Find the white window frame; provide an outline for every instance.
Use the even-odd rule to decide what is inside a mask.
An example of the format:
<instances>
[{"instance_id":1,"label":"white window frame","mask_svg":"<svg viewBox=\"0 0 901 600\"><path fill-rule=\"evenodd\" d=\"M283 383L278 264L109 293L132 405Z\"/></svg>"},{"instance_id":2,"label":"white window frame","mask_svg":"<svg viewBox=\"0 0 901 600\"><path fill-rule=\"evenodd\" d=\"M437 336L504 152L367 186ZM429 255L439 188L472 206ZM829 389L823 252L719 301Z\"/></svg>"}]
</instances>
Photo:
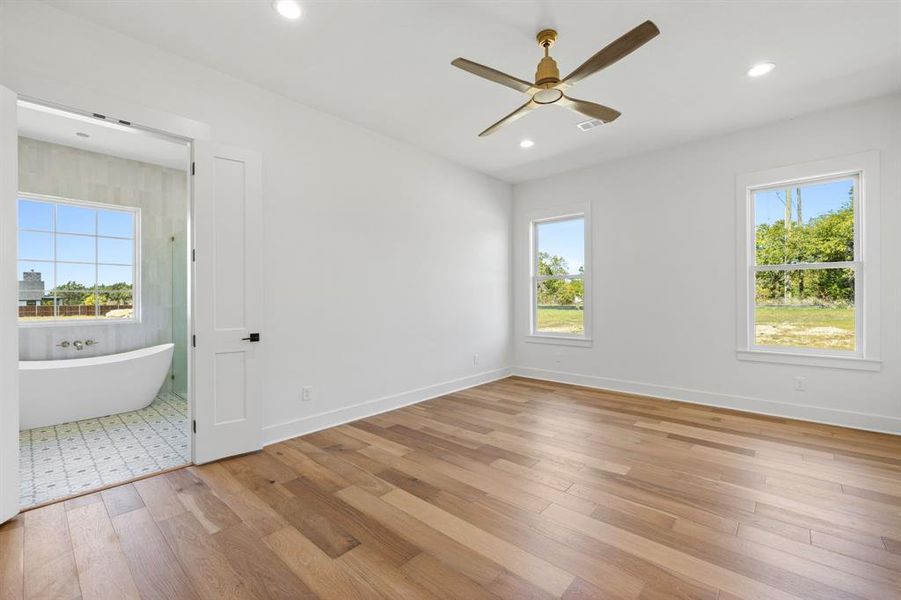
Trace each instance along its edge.
<instances>
[{"instance_id":1,"label":"white window frame","mask_svg":"<svg viewBox=\"0 0 901 600\"><path fill-rule=\"evenodd\" d=\"M591 224L589 208L586 204L534 213L529 221L529 329L526 338L528 342L588 347L592 344L591 277ZM583 303L583 334L545 333L537 331L537 285L539 281L548 279L582 279L584 292ZM583 273L578 273L556 276L539 276L537 272L538 256L538 242L537 227L542 224L569 220L583 219L584 266Z\"/></svg>"},{"instance_id":2,"label":"white window frame","mask_svg":"<svg viewBox=\"0 0 901 600\"><path fill-rule=\"evenodd\" d=\"M737 209L736 229L737 249L737 358L743 360L875 371L880 369L879 310L879 153L875 151L744 174L737 177L736 189ZM854 260L845 262L777 265L757 265L754 193L766 189L848 178L857 177L853 207L855 220L854 237ZM803 270L811 268L852 268L855 272L855 351L847 351L797 347L765 346L757 345L755 332L756 272L770 270Z\"/></svg>"},{"instance_id":3,"label":"white window frame","mask_svg":"<svg viewBox=\"0 0 901 600\"><path fill-rule=\"evenodd\" d=\"M104 319L100 318L68 319L55 317L37 321L25 321L17 319L19 327L33 328L40 327L68 327L88 325L124 325L141 323L141 211L140 207L101 203L69 198L20 191L16 198L49 204L80 207L102 210L132 213L134 218L133 255L133 317L126 319ZM59 284L55 280L56 264L63 261L57 261L55 256L51 261L41 261L17 256L17 260L31 260L35 262L51 262L54 266L54 283ZM92 234L84 234L85 237L102 238L111 237ZM28 229L20 230L17 222L16 227L18 245L18 235L20 231L33 231ZM98 262L99 257L95 255L95 268L102 263Z\"/></svg>"}]
</instances>

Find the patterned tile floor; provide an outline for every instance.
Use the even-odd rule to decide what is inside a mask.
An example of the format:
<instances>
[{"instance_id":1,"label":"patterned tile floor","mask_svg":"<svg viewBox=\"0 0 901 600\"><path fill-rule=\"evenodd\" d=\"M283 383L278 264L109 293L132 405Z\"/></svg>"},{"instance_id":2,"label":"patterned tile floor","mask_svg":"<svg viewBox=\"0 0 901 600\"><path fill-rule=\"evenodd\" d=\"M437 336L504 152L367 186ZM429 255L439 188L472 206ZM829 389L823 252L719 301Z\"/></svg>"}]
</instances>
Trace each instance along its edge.
<instances>
[{"instance_id":1,"label":"patterned tile floor","mask_svg":"<svg viewBox=\"0 0 901 600\"><path fill-rule=\"evenodd\" d=\"M175 467L189 462L187 411L187 402L175 394L161 392L149 406L141 410L28 430L20 431L20 504L23 508L136 477L141 475Z\"/></svg>"}]
</instances>

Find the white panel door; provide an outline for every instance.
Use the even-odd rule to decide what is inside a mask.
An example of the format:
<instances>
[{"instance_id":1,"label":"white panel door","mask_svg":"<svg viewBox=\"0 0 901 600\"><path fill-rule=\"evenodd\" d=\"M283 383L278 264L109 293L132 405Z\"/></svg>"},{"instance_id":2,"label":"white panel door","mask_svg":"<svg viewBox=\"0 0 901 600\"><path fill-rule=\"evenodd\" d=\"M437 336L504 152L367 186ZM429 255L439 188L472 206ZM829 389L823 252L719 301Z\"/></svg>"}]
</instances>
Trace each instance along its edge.
<instances>
[{"instance_id":1,"label":"white panel door","mask_svg":"<svg viewBox=\"0 0 901 600\"><path fill-rule=\"evenodd\" d=\"M0 436L0 522L6 521L19 512L19 461L18 430L19 422L17 305L18 301L17 250L17 121L17 97L12 91L0 86L0 341Z\"/></svg>"},{"instance_id":2,"label":"white panel door","mask_svg":"<svg viewBox=\"0 0 901 600\"><path fill-rule=\"evenodd\" d=\"M198 140L194 145L194 336L194 460L197 464L260 449L262 440L261 422L262 364L259 339L262 316L262 235L261 158L259 153Z\"/></svg>"}]
</instances>

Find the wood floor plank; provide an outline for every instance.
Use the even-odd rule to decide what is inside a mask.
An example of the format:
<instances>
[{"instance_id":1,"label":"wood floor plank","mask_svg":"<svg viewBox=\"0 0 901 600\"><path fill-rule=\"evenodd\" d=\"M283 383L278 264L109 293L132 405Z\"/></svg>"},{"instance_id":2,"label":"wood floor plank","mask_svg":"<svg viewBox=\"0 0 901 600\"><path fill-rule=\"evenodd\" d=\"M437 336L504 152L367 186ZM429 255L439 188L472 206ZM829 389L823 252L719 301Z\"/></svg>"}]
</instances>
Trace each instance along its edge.
<instances>
[{"instance_id":1,"label":"wood floor plank","mask_svg":"<svg viewBox=\"0 0 901 600\"><path fill-rule=\"evenodd\" d=\"M213 535L214 540L244 585L258 598L271 599L300 600L317 598L315 594L260 540L248 526L242 523L226 528Z\"/></svg>"},{"instance_id":2,"label":"wood floor plank","mask_svg":"<svg viewBox=\"0 0 901 600\"><path fill-rule=\"evenodd\" d=\"M143 501L132 483L103 490L101 493L102 500L110 517L114 517L144 507Z\"/></svg>"},{"instance_id":3,"label":"wood floor plank","mask_svg":"<svg viewBox=\"0 0 901 600\"><path fill-rule=\"evenodd\" d=\"M556 566L490 534L481 529L406 492L398 489L382 497L386 502L407 513L486 557L491 557L494 561L553 595L559 597L573 581L573 575Z\"/></svg>"},{"instance_id":4,"label":"wood floor plank","mask_svg":"<svg viewBox=\"0 0 901 600\"><path fill-rule=\"evenodd\" d=\"M82 595L84 599L113 600L128 600L141 598L111 523L104 502L94 502L74 508L66 513Z\"/></svg>"},{"instance_id":5,"label":"wood floor plank","mask_svg":"<svg viewBox=\"0 0 901 600\"><path fill-rule=\"evenodd\" d=\"M114 516L111 520L131 572L142 598L146 600L167 600L173 598L195 599L197 596L183 569L165 540L148 510L144 508Z\"/></svg>"},{"instance_id":6,"label":"wood floor plank","mask_svg":"<svg viewBox=\"0 0 901 600\"><path fill-rule=\"evenodd\" d=\"M329 453L307 442L302 438L295 438L285 442L303 453L318 464L330 470L350 485L354 485L377 495L381 495L391 490L392 486L355 464L341 459L338 455Z\"/></svg>"},{"instance_id":7,"label":"wood floor plank","mask_svg":"<svg viewBox=\"0 0 901 600\"><path fill-rule=\"evenodd\" d=\"M0 526L0 600L21 600L24 596L24 516L18 516Z\"/></svg>"},{"instance_id":8,"label":"wood floor plank","mask_svg":"<svg viewBox=\"0 0 901 600\"><path fill-rule=\"evenodd\" d=\"M595 538L632 553L636 553L666 569L685 574L690 577L711 586L742 595L750 593L757 598L769 598L781 600L794 599L798 597L730 570L697 558L654 541L558 506L552 504L544 513L547 517L564 525L574 527Z\"/></svg>"},{"instance_id":9,"label":"wood floor plank","mask_svg":"<svg viewBox=\"0 0 901 600\"><path fill-rule=\"evenodd\" d=\"M362 543L375 549L394 565L399 566L420 553L419 548L380 523L367 518L364 514L338 497L327 495L318 490L308 482L298 478L284 484L285 488L296 496L307 511L316 512L325 519L338 525Z\"/></svg>"},{"instance_id":10,"label":"wood floor plank","mask_svg":"<svg viewBox=\"0 0 901 600\"><path fill-rule=\"evenodd\" d=\"M287 526L287 522L262 499L252 491L242 485L227 471L218 464L209 464L197 467L191 467L189 470L205 482L216 496L220 499L239 517L241 522L249 527L260 537L267 535Z\"/></svg>"},{"instance_id":11,"label":"wood floor plank","mask_svg":"<svg viewBox=\"0 0 901 600\"><path fill-rule=\"evenodd\" d=\"M398 456L402 456L412 451L409 447L371 433L350 424L342 426L341 430L346 434L359 440L365 442L369 445L377 447L384 451Z\"/></svg>"},{"instance_id":12,"label":"wood floor plank","mask_svg":"<svg viewBox=\"0 0 901 600\"><path fill-rule=\"evenodd\" d=\"M201 597L209 600L226 599L247 599L254 598L246 583L234 570L223 552L204 527L189 511L158 523L159 528L193 585Z\"/></svg>"},{"instance_id":13,"label":"wood floor plank","mask_svg":"<svg viewBox=\"0 0 901 600\"><path fill-rule=\"evenodd\" d=\"M895 589L901 590L901 575L898 571L876 566L864 560L834 552L829 551L812 544L795 541L759 528L742 525L739 530L739 537L786 552L807 560L812 560L829 568L859 577L891 586Z\"/></svg>"},{"instance_id":14,"label":"wood floor plank","mask_svg":"<svg viewBox=\"0 0 901 600\"><path fill-rule=\"evenodd\" d=\"M375 598L384 598L365 580L333 560L293 527L287 527L262 538L265 542L300 579L321 598L339 600L367 600Z\"/></svg>"},{"instance_id":15,"label":"wood floor plank","mask_svg":"<svg viewBox=\"0 0 901 600\"><path fill-rule=\"evenodd\" d=\"M313 598L496 599L600 598L622 600L888 600L901 588L901 437L522 378L512 377L269 446L262 451L176 471L31 511L0 527L0 600L31 598Z\"/></svg>"},{"instance_id":16,"label":"wood floor plank","mask_svg":"<svg viewBox=\"0 0 901 600\"><path fill-rule=\"evenodd\" d=\"M226 527L240 523L241 519L231 508L211 491L208 486L189 469L182 469L170 472L165 475L181 504L190 512L209 534L215 533Z\"/></svg>"},{"instance_id":17,"label":"wood floor plank","mask_svg":"<svg viewBox=\"0 0 901 600\"><path fill-rule=\"evenodd\" d=\"M183 513L186 509L179 499L177 494L170 483L168 477L152 477L134 482L134 486L148 510L156 521L164 520Z\"/></svg>"},{"instance_id":18,"label":"wood floor plank","mask_svg":"<svg viewBox=\"0 0 901 600\"><path fill-rule=\"evenodd\" d=\"M26 512L24 517L24 598L69 599L81 598L81 593L64 504L57 503Z\"/></svg>"},{"instance_id":19,"label":"wood floor plank","mask_svg":"<svg viewBox=\"0 0 901 600\"><path fill-rule=\"evenodd\" d=\"M353 571L386 598L395 598L411 600L432 600L439 597L415 581L382 556L379 552L364 544L343 555L339 560L341 565Z\"/></svg>"},{"instance_id":20,"label":"wood floor plank","mask_svg":"<svg viewBox=\"0 0 901 600\"><path fill-rule=\"evenodd\" d=\"M384 525L468 578L481 584L487 584L495 579L503 570L491 558L487 559L470 548L379 498L362 489L353 486L341 491L337 495L356 508Z\"/></svg>"},{"instance_id":21,"label":"wood floor plank","mask_svg":"<svg viewBox=\"0 0 901 600\"><path fill-rule=\"evenodd\" d=\"M299 498L280 487L271 486L256 488L255 493L260 497L291 526L308 539L330 558L337 558L360 544L360 541L340 525L317 512L309 510Z\"/></svg>"},{"instance_id":22,"label":"wood floor plank","mask_svg":"<svg viewBox=\"0 0 901 600\"><path fill-rule=\"evenodd\" d=\"M486 586L478 585L459 571L454 569L427 553L422 553L404 565L401 570L433 595L444 600L455 600L459 598L464 598L476 600L497 600L498 596L489 591ZM500 573L490 581L493 582Z\"/></svg>"}]
</instances>

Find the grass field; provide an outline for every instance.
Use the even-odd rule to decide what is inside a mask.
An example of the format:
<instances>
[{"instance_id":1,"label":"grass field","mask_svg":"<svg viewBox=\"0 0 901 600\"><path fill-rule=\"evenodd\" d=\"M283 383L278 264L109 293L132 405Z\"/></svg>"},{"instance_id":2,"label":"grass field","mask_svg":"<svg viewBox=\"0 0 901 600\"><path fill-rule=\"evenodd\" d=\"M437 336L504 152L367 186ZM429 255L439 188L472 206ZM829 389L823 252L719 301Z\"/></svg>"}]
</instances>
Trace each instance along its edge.
<instances>
[{"instance_id":1,"label":"grass field","mask_svg":"<svg viewBox=\"0 0 901 600\"><path fill-rule=\"evenodd\" d=\"M779 306L761 306L756 308L756 344L761 345L795 346L842 350L855 350L855 316L853 307Z\"/></svg>"},{"instance_id":2,"label":"grass field","mask_svg":"<svg viewBox=\"0 0 901 600\"><path fill-rule=\"evenodd\" d=\"M537 330L546 333L582 334L584 329L583 320L583 311L570 308L561 308L539 307L537 313Z\"/></svg>"},{"instance_id":3,"label":"grass field","mask_svg":"<svg viewBox=\"0 0 901 600\"><path fill-rule=\"evenodd\" d=\"M809 347L840 350L855 350L855 317L853 307L841 308L828 308L812 306L761 306L756 309L756 344L761 345ZM583 334L583 314L581 310L547 307L539 307L537 315L538 331L549 333Z\"/></svg>"}]
</instances>

